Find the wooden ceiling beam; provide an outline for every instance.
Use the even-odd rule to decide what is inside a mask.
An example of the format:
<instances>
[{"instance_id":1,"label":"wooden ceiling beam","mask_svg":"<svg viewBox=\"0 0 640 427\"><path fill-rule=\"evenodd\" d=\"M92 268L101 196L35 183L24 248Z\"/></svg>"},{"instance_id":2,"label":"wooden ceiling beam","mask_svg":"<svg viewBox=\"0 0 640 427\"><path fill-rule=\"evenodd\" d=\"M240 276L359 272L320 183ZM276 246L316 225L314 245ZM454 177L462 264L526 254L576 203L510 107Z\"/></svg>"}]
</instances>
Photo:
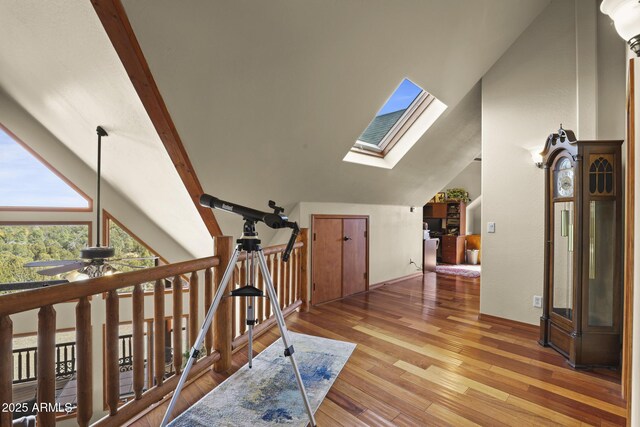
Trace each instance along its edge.
<instances>
[{"instance_id":1,"label":"wooden ceiling beam","mask_svg":"<svg viewBox=\"0 0 640 427\"><path fill-rule=\"evenodd\" d=\"M191 198L202 218L208 230L212 236L221 236L222 232L211 209L203 207L199 204L200 195L204 192L161 95L122 4L120 0L90 0L131 81L142 103L169 155Z\"/></svg>"}]
</instances>

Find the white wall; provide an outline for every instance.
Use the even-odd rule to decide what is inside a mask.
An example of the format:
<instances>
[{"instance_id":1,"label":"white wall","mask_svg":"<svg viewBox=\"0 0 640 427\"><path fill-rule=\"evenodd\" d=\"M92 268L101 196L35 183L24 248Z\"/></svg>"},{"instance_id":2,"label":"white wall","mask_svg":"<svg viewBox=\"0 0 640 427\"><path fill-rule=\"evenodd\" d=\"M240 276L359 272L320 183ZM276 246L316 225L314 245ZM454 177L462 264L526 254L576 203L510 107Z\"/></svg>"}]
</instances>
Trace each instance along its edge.
<instances>
[{"instance_id":1,"label":"white wall","mask_svg":"<svg viewBox=\"0 0 640 427\"><path fill-rule=\"evenodd\" d=\"M289 211L289 218L297 222L302 228L311 228L311 214L320 214L369 215L369 253L370 285L376 284L417 273L416 266L408 264L410 259L421 265L422 261L422 207L416 207L412 213L409 206L396 206L335 203L301 202ZM290 232L285 230L278 232L268 245L282 244L286 242ZM309 264L308 269L309 275L311 270Z\"/></svg>"},{"instance_id":2,"label":"white wall","mask_svg":"<svg viewBox=\"0 0 640 427\"><path fill-rule=\"evenodd\" d=\"M466 216L467 220L466 225L467 234L480 234L481 226L481 201L482 187L481 183L482 161L473 161L465 168L442 189L443 192L451 188L464 188L469 192L469 196L471 200L467 205L467 209Z\"/></svg>"},{"instance_id":3,"label":"white wall","mask_svg":"<svg viewBox=\"0 0 640 427\"><path fill-rule=\"evenodd\" d=\"M554 0L538 17L482 79L482 176L483 192L482 214L483 222L496 221L496 234L487 234L483 226L483 275L480 312L533 324L538 324L541 310L532 307L532 296L543 294L544 179L542 170L534 167L529 150L542 147L547 136L562 124L564 128L576 130L578 138L595 138L598 130L593 118L598 118L597 123L606 123L607 137L624 139L624 131L616 117L624 115L624 94L608 94L606 109L598 107L598 74L593 66L599 62L595 56L596 47L617 51L624 61L624 47L620 40L596 34L596 2L591 0ZM624 71L615 67L598 70L611 79L624 82ZM576 28L581 29L577 40Z\"/></svg>"},{"instance_id":4,"label":"white wall","mask_svg":"<svg viewBox=\"0 0 640 427\"><path fill-rule=\"evenodd\" d=\"M634 251L634 306L633 335L632 374L632 388L631 393L632 399L632 413L630 426L640 426L640 315L640 249L637 244L640 240L640 225L634 217L635 225L634 231L635 235L634 237L636 244ZM636 167L634 181L640 181L640 169L637 165L640 165L640 151L637 146L640 141L640 104L640 88L638 84L640 81L640 61L637 57L634 60L635 77L634 75L635 87L635 160ZM635 202L635 213L640 212L640 196L636 189ZM629 56L631 59L631 52Z\"/></svg>"},{"instance_id":5,"label":"white wall","mask_svg":"<svg viewBox=\"0 0 640 427\"><path fill-rule=\"evenodd\" d=\"M94 199L95 210L96 173L90 168L28 113L6 94L0 91L0 122L90 197ZM163 230L155 224L138 209L135 204L117 192L107 183L103 181L102 188L102 206L140 238L171 262L176 262L194 258L194 256L178 244ZM92 221L93 236L96 236L95 212L17 212L1 211L0 221L35 221L39 220ZM87 141L87 149L97 154L97 135L95 140ZM117 168L119 165L104 165L104 167Z\"/></svg>"},{"instance_id":6,"label":"white wall","mask_svg":"<svg viewBox=\"0 0 640 427\"><path fill-rule=\"evenodd\" d=\"M311 214L320 214L369 215L369 254L370 284L375 284L416 273L416 267L409 264L410 258L421 266L422 254L422 212L418 206L412 213L409 206L397 206L301 202L300 207L300 223L302 227L311 227Z\"/></svg>"}]
</instances>

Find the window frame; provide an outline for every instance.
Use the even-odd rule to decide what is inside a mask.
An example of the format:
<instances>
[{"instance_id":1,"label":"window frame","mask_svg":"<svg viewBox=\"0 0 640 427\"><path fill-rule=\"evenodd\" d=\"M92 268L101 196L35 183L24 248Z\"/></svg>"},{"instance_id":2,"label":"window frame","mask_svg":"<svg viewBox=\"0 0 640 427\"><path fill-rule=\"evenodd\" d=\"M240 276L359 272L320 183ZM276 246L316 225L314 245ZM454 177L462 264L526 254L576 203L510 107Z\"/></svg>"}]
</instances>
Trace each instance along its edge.
<instances>
[{"instance_id":1,"label":"window frame","mask_svg":"<svg viewBox=\"0 0 640 427\"><path fill-rule=\"evenodd\" d=\"M129 229L125 226L106 210L102 210L102 230L103 230L101 243L105 246L109 246L109 226L111 221L126 233L134 240L154 255L158 257L158 261L160 261L160 265L165 265L169 264L166 258L162 257L157 251L152 248Z\"/></svg>"},{"instance_id":2,"label":"window frame","mask_svg":"<svg viewBox=\"0 0 640 427\"><path fill-rule=\"evenodd\" d=\"M383 157L391 150L406 131L417 119L424 110L433 100L435 97L419 86L421 91L407 108L401 117L395 123L385 135L378 146L358 139L353 145L352 150L361 153L367 154L374 153ZM379 116L375 116L365 129ZM415 113L419 110L418 114Z\"/></svg>"},{"instance_id":3,"label":"window frame","mask_svg":"<svg viewBox=\"0 0 640 427\"><path fill-rule=\"evenodd\" d=\"M75 207L58 207L36 206L4 206L0 205L0 211L40 212L93 212L93 199L67 178L40 155L0 122L0 129L8 135L13 141L19 145L44 166L72 189L80 196L87 201L87 208Z\"/></svg>"}]
</instances>

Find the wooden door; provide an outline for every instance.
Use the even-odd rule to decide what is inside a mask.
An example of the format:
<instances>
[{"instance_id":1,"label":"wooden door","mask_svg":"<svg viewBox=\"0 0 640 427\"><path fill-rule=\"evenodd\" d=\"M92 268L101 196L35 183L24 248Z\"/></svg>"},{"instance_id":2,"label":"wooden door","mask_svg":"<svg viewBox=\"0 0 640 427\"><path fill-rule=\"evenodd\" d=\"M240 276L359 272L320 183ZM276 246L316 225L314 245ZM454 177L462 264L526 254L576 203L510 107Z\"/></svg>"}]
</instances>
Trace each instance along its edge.
<instances>
[{"instance_id":1,"label":"wooden door","mask_svg":"<svg viewBox=\"0 0 640 427\"><path fill-rule=\"evenodd\" d=\"M342 219L338 218L313 219L313 242L312 269L313 273L312 284L312 303L316 304L342 297L342 243L343 239L342 228Z\"/></svg>"},{"instance_id":2,"label":"wooden door","mask_svg":"<svg viewBox=\"0 0 640 427\"><path fill-rule=\"evenodd\" d=\"M347 296L356 293L365 291L367 287L367 265L366 261L367 241L367 226L365 218L345 218L343 221L343 248L342 258L343 272L342 276L343 280L343 296Z\"/></svg>"},{"instance_id":3,"label":"wooden door","mask_svg":"<svg viewBox=\"0 0 640 427\"><path fill-rule=\"evenodd\" d=\"M318 304L368 290L368 216L312 215L312 304Z\"/></svg>"}]
</instances>

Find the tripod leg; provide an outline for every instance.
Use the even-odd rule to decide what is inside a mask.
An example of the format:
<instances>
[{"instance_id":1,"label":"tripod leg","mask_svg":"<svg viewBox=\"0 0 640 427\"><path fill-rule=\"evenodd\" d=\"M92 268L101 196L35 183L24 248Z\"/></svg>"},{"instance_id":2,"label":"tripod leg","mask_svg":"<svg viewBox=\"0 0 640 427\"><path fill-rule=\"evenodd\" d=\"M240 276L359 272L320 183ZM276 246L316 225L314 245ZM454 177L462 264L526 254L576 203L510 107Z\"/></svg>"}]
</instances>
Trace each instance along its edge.
<instances>
[{"instance_id":1,"label":"tripod leg","mask_svg":"<svg viewBox=\"0 0 640 427\"><path fill-rule=\"evenodd\" d=\"M174 392L171 400L160 425L161 427L165 427L171 418L175 404L192 366L198 356L200 348L213 319L216 310L227 288L227 284L232 276L239 254L238 246L233 253L217 290L213 301L207 313L206 317L196 340L191 350L190 356L182 373L178 384Z\"/></svg>"},{"instance_id":2,"label":"tripod leg","mask_svg":"<svg viewBox=\"0 0 640 427\"><path fill-rule=\"evenodd\" d=\"M278 300L263 252L260 249L257 253L260 266L265 285L272 307L274 315L280 331L282 340L285 348L285 356L289 357L302 398L312 427L316 426L315 418L302 380L294 353L294 349L291 343L290 338Z\"/></svg>"}]
</instances>

